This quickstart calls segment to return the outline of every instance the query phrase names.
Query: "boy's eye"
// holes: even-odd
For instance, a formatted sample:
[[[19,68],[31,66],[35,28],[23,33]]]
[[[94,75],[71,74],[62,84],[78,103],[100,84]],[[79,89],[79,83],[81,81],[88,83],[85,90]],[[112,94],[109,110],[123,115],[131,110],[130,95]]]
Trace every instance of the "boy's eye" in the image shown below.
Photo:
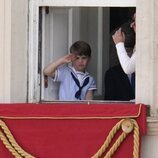
[[[79,59],[83,59],[83,60],[88,58],[86,57],[88,56],[78,56],[77,55],[76,60]]]
[[[83,56],[82,59],[87,59],[87,57],[85,56]]]

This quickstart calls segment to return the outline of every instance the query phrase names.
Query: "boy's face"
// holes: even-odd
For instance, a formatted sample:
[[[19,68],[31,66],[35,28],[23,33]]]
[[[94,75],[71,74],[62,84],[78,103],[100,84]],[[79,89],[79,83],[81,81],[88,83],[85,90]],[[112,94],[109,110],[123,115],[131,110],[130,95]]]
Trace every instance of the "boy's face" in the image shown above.
[[[77,55],[75,60],[72,62],[73,66],[74,67],[76,71],[85,72],[85,68],[86,69],[90,59],[88,56],[83,55],[79,56],[81,55]]]

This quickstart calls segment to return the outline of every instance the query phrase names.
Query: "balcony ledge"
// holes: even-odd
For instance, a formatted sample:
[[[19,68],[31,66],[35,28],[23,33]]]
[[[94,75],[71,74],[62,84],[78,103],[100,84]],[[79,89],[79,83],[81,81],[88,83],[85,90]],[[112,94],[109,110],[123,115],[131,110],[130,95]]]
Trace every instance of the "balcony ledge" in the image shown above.
[[[158,135],[158,117],[147,117],[147,135],[150,135],[148,136],[152,135],[155,136],[153,135]]]

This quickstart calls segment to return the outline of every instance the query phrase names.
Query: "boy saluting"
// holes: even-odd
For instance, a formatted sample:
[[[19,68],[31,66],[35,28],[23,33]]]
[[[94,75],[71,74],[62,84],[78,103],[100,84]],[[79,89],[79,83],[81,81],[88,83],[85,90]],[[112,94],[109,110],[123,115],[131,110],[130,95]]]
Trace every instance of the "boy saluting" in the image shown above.
[[[83,41],[77,41],[71,46],[70,50],[70,54],[63,56],[65,57],[60,58],[54,62],[45,67],[43,72],[45,76],[47,76],[52,77],[55,82],[60,82],[59,93],[59,100],[64,101],[86,100],[92,100],[93,98],[93,94],[96,89],[96,85],[94,79],[86,70],[87,67],[91,57],[91,50],[90,45]],[[68,66],[67,64],[72,62],[72,66]]]

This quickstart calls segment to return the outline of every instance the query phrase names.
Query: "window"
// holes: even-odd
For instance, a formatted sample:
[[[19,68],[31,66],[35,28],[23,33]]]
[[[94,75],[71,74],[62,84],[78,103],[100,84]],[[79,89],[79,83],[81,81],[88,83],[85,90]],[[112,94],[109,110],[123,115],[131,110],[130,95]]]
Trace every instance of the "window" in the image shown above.
[[[119,6],[128,6],[133,7],[135,4],[135,2],[120,2],[120,5],[113,2],[112,4],[108,4],[108,2],[104,2],[104,4],[96,5],[96,7],[91,7],[92,3],[87,1],[86,6],[83,7],[82,0],[80,5],[76,5],[73,0],[71,5],[65,7],[61,4],[56,1],[52,2],[48,1],[30,1],[30,9],[33,12],[30,12],[30,24],[29,47],[30,45],[29,54],[29,64],[30,68],[29,73],[29,101],[32,102],[46,101],[50,101],[58,99],[58,84],[53,84],[51,80],[49,80],[49,85],[47,89],[44,86],[42,71],[44,66],[63,55],[68,53],[70,45],[77,40],[85,40],[91,45],[92,49],[92,59],[90,64],[87,70],[95,77],[98,90],[95,99],[99,100],[103,100],[104,94],[104,75],[105,71],[109,68],[111,62],[109,55],[109,35],[111,26],[110,25],[110,7],[118,5]],[[113,22],[113,27],[115,27]],[[105,6],[107,7],[100,7]]]

